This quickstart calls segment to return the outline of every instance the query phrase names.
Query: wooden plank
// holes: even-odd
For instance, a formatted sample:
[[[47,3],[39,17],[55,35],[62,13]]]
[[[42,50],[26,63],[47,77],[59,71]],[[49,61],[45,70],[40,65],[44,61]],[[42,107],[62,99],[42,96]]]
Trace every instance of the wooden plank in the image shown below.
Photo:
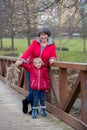
[[[27,81],[26,71],[24,71],[24,87],[22,87],[26,90],[28,90],[29,86],[28,85],[28,79]]]
[[[3,62],[5,61],[1,60],[1,75],[4,76],[4,67]]]
[[[77,130],[87,130],[87,124],[86,124],[80,120],[79,120],[71,115],[66,113],[60,109],[54,106],[53,105],[46,102],[46,107],[47,111],[51,113],[52,114],[66,123]]]
[[[61,68],[63,69],[59,69],[59,87],[60,97],[60,101],[61,109],[63,109],[63,106],[68,96],[68,88],[67,81],[68,83],[67,78],[67,69]]]
[[[75,100],[80,92],[80,76],[78,76],[78,77],[75,84],[72,85],[72,89],[63,107],[63,109],[65,112],[69,112],[72,106],[75,101]]]
[[[4,60],[15,61],[18,59],[18,58],[5,56],[0,56],[0,59]]]
[[[22,88],[17,85],[13,86],[11,86],[11,87],[21,94],[25,96],[29,95],[28,94],[28,91],[23,88]]]
[[[4,78],[6,75],[6,61],[3,61],[3,70],[4,68],[3,73]]]
[[[19,85],[21,87],[23,87],[24,83],[24,72],[22,67],[21,72],[21,74],[19,78],[20,78],[19,81],[20,82]]]
[[[63,68],[69,69],[82,70],[87,70],[87,63],[83,63],[69,62],[59,62],[57,60],[55,64],[53,64],[54,67]]]
[[[50,103],[51,103],[51,90],[50,90],[46,92],[46,101]]]
[[[54,76],[54,75],[51,69],[50,68],[49,73],[50,79],[52,87],[53,90],[57,101],[57,104],[60,105],[60,101],[59,92],[59,88]]]
[[[81,117],[84,122],[87,123],[87,70],[86,72],[84,71],[81,72],[81,78],[80,76],[81,80]]]

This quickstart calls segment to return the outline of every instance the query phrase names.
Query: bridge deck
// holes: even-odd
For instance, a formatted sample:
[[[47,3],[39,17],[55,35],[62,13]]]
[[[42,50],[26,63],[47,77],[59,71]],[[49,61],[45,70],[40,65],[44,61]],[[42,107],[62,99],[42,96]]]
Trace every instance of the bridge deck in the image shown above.
[[[22,106],[21,102],[24,97],[20,94],[14,90],[10,87],[6,86],[6,84],[4,84],[1,80],[0,83],[0,130],[16,130],[14,129],[19,130],[76,130],[72,128],[60,120],[48,113],[46,114],[49,115],[45,118],[41,117],[40,113],[37,118],[38,119],[32,119],[32,117],[27,114],[28,115],[23,114],[21,109],[22,107]]]

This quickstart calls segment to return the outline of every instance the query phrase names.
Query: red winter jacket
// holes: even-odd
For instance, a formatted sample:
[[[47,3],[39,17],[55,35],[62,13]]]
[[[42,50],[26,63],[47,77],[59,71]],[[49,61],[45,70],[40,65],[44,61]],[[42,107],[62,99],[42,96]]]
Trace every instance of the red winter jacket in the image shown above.
[[[32,60],[31,61],[31,63],[29,60],[30,63],[23,63],[21,66],[25,68],[26,70],[30,72],[30,80],[31,88],[34,90],[46,90],[50,89],[50,81],[48,72],[49,60],[51,58],[55,58],[56,60],[56,49],[55,45],[52,40],[49,39],[48,42],[48,44],[41,53],[41,50],[40,39],[35,39],[35,41],[34,39],[28,48],[22,56],[22,58],[21,56],[22,60],[26,61],[29,56],[33,57],[29,59],[31,59],[37,58],[40,57],[44,63],[44,67],[43,65],[40,69],[35,68],[32,62]]]
[[[48,68],[45,66],[43,66],[39,69],[34,66],[33,63],[27,64],[25,63],[21,66],[23,67],[28,71],[30,72],[30,81],[31,85],[30,85],[32,90],[49,90],[50,88],[50,81],[48,73]]]

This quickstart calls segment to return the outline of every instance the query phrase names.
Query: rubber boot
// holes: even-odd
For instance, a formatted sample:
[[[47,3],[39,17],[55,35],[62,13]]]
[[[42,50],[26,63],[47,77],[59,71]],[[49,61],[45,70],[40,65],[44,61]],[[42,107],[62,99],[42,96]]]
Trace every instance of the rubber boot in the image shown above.
[[[37,118],[38,113],[38,109],[32,109],[32,118]]]
[[[41,108],[41,112],[40,110],[42,117],[46,117],[47,116],[45,108]]]
[[[24,114],[27,114],[28,110],[28,106],[29,102],[25,99],[23,100],[22,101],[22,110]]]

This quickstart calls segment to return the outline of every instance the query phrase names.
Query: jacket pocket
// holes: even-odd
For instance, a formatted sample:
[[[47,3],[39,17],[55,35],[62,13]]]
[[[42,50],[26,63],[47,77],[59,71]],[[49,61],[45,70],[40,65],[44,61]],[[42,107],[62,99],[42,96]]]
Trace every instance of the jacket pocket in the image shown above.
[[[44,88],[42,89],[46,90],[47,89],[46,86],[46,82],[44,80],[43,84]]]

